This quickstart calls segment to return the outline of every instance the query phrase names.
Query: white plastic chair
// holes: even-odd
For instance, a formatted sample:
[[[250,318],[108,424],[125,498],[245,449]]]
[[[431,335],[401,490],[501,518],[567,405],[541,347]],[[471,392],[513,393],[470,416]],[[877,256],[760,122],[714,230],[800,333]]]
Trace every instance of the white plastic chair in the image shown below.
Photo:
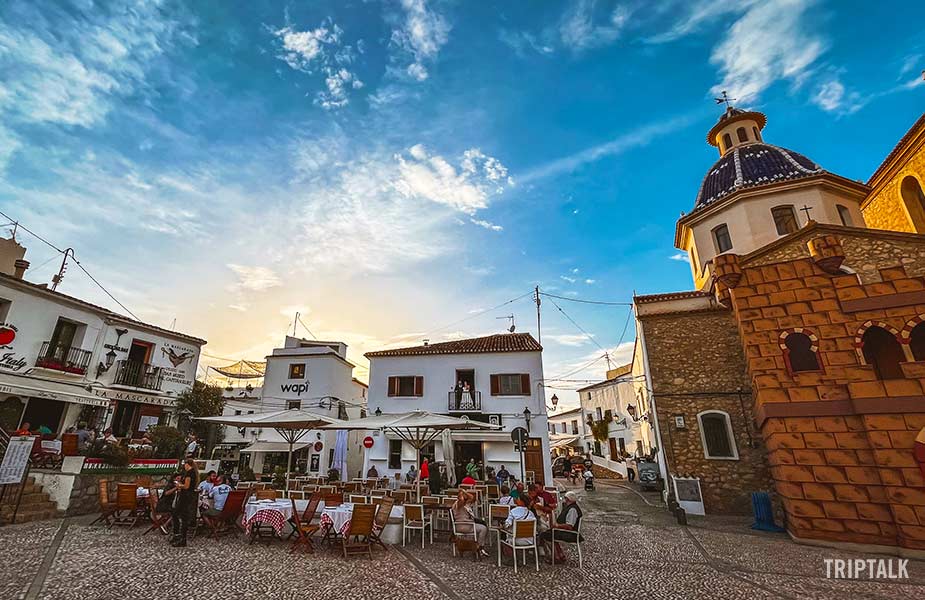
[[[420,530],[422,535],[421,540],[423,550],[425,543],[425,533],[428,528],[430,529],[430,543],[433,544],[433,521],[432,514],[425,514],[424,509],[422,504],[404,504],[404,511],[402,529],[402,546],[406,546],[406,530]]]

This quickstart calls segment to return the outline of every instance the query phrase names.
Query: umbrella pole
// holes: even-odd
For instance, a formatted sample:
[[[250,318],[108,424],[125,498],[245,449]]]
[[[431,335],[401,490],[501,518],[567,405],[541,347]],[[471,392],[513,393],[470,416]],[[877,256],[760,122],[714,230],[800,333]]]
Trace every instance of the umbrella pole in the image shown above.
[[[416,485],[417,502],[420,503],[421,499],[420,489],[421,471],[421,448],[419,444],[416,449],[418,466],[417,473],[417,477],[418,481]]]
[[[290,474],[291,470],[294,440],[290,439],[289,445],[289,449],[287,467],[287,471],[285,476],[287,497],[288,497],[289,487]]]

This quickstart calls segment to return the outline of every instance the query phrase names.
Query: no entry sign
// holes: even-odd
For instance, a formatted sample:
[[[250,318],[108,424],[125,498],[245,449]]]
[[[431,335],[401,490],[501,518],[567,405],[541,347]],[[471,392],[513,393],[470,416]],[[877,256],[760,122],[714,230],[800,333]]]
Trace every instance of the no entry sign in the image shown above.
[[[364,447],[368,449],[372,447],[374,444],[374,440],[372,437],[368,436],[364,438],[363,443]]]

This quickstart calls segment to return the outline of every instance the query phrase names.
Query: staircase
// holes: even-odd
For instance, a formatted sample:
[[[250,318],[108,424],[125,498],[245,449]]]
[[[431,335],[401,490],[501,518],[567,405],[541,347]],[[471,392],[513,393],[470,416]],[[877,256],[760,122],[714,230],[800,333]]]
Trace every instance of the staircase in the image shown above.
[[[40,484],[36,483],[34,477],[29,476],[24,486],[21,501],[16,515],[15,522],[20,523],[56,518],[58,515],[57,504],[51,500]],[[13,515],[15,504],[15,494],[13,489],[8,489],[0,507],[0,524],[8,524]]]

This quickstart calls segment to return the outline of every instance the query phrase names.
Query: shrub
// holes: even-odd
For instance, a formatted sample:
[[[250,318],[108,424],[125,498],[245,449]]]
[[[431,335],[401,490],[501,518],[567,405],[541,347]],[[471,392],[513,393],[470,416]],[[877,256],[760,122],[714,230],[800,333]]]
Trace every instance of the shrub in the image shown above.
[[[152,426],[148,430],[154,446],[153,455],[154,458],[183,458],[187,444],[183,435],[177,428],[168,426]]]
[[[88,458],[97,458],[102,459],[104,463],[116,467],[126,467],[130,462],[130,456],[127,448],[122,446],[108,443],[102,440],[98,440],[89,446],[87,453]]]
[[[256,480],[256,476],[254,471],[250,466],[246,466],[239,469],[239,481],[252,481]]]
[[[281,466],[277,466],[274,470],[273,476],[273,480],[272,484],[274,488],[279,489],[284,489],[286,486],[286,474],[285,469]]]

